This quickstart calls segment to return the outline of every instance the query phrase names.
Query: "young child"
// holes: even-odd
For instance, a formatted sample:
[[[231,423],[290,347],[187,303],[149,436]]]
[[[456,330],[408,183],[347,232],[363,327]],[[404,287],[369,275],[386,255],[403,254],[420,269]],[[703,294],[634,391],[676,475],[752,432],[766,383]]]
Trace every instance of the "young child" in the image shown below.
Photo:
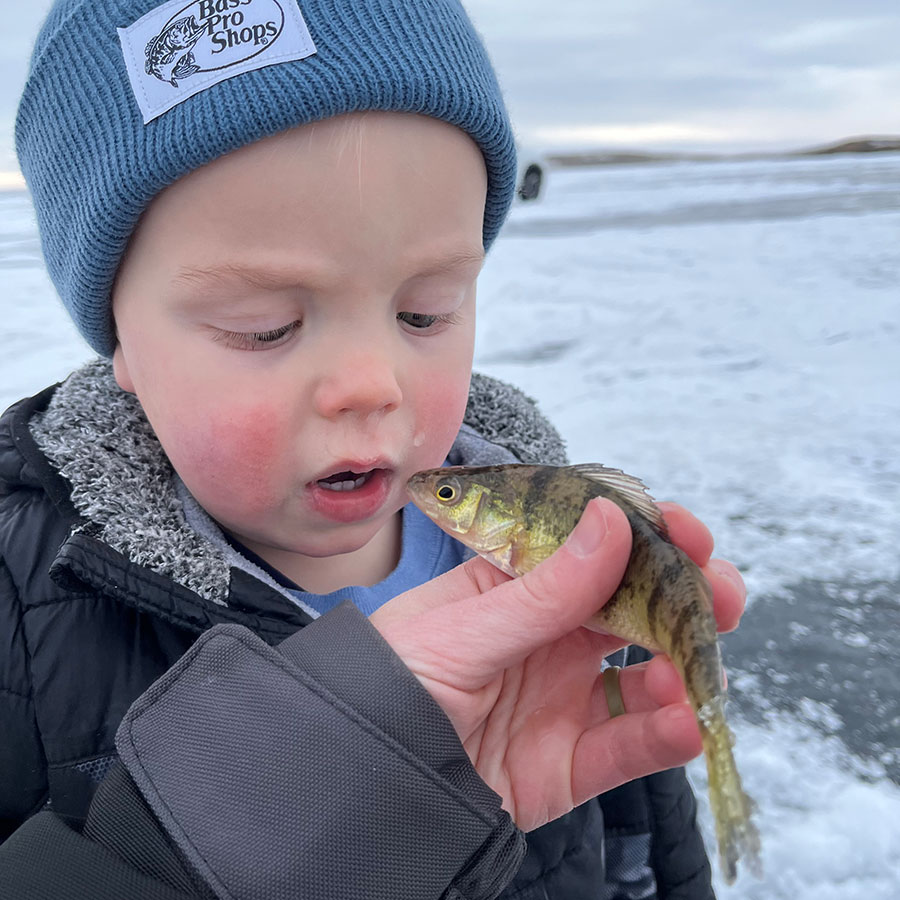
[[[0,756],[0,812],[7,841],[0,850],[0,883],[19,897],[494,897],[710,897],[709,869],[681,765],[700,748],[675,672],[662,660],[629,668],[622,678],[626,714],[614,720],[597,690],[600,659],[622,645],[578,627],[614,590],[627,559],[630,532],[614,506],[594,504],[565,549],[525,579],[511,581],[465,551],[407,503],[405,480],[417,470],[440,465],[566,460],[560,439],[524,396],[504,384],[472,374],[476,276],[513,197],[515,165],[512,133],[489,61],[462,8],[451,0],[206,0],[173,2],[58,0],[39,36],[17,123],[17,149],[35,202],[48,270],[77,326],[101,357],[58,385],[11,408],[0,421],[0,679],[4,740]],[[735,625],[743,595],[733,567],[709,561],[711,543],[698,522],[669,509],[672,534],[709,573],[724,626]]]

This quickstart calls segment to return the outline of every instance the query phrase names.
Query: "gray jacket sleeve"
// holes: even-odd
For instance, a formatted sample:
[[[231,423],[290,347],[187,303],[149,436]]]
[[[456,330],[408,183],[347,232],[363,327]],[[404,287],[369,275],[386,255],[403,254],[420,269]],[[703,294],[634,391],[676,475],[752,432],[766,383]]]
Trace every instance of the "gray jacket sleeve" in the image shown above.
[[[102,843],[108,871],[125,864],[161,887],[140,897],[211,896],[232,900],[322,898],[491,900],[513,876],[524,854],[524,838],[500,806],[500,798],[479,779],[446,716],[367,620],[351,604],[343,604],[273,649],[241,626],[221,625],[204,634],[184,657],[131,706],[116,737],[126,788],[98,792],[95,804],[122,805],[122,794],[130,789],[159,833],[150,841],[117,838],[126,816],[92,808],[84,835],[58,835],[60,823],[52,823],[32,840]],[[72,891],[73,878],[97,879],[94,847],[86,848],[79,868],[77,846],[66,851],[70,866],[67,897],[101,896],[97,893]],[[16,896],[59,896],[38,890],[41,873],[33,869],[29,891]],[[21,860],[29,860],[29,844],[12,836],[11,847]],[[182,862],[187,876],[173,875],[173,858]],[[159,872],[147,858],[155,841]]]

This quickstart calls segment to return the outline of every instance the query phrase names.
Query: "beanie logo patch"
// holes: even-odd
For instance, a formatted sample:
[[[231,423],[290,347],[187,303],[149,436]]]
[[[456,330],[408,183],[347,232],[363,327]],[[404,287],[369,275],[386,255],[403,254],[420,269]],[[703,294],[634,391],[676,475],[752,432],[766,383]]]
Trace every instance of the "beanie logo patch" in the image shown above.
[[[296,0],[196,0],[186,4],[184,0],[170,0],[144,16],[129,27],[117,29],[131,85],[146,124],[190,97],[228,78],[271,65],[302,59],[317,52]]]

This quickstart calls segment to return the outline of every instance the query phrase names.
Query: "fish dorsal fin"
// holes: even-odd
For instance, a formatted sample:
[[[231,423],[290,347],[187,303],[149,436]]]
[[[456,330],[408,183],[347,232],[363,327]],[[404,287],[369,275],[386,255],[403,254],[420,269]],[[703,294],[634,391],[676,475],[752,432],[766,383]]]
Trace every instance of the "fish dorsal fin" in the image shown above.
[[[657,532],[663,536],[667,536],[667,529],[661,512],[654,502],[642,481],[618,469],[607,467],[601,464],[590,463],[571,466],[569,468],[574,474],[603,485],[619,493],[630,506],[652,525]]]

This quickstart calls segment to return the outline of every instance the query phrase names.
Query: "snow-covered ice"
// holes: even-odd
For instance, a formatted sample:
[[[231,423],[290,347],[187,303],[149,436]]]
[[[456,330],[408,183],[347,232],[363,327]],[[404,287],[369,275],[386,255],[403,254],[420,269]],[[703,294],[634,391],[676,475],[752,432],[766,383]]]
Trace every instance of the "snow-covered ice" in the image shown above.
[[[726,640],[739,764],[759,808],[765,874],[761,883],[746,874],[729,890],[716,876],[720,896],[754,900],[895,900],[900,894],[900,681],[896,661],[900,615],[900,155],[602,168],[555,172],[543,205],[518,208],[482,274],[476,368],[517,383],[536,398],[567,439],[572,461],[601,461],[641,476],[657,498],[678,500],[703,518],[717,537],[717,553],[739,563],[750,590],[749,610],[739,631]],[[705,792],[705,767],[700,760],[691,766],[710,849],[715,847]]]
[[[685,163],[554,171],[543,203],[518,206],[485,265],[480,287],[476,368],[518,384],[536,399],[567,439],[572,461],[600,461],[642,477],[655,497],[681,501],[707,522],[717,539],[717,553],[739,564],[750,588],[750,606],[739,631],[725,639],[739,764],[759,810],[765,872],[762,882],[744,874],[733,888],[718,885],[722,900],[895,900],[900,894],[900,679],[896,662],[900,622],[900,154],[805,159]],[[0,407],[45,386],[91,355],[67,320],[43,271],[33,218],[26,194],[0,194]],[[713,856],[702,760],[690,766]]]
[[[893,156],[615,168],[556,173],[543,207],[520,209],[489,259],[480,286],[481,321],[476,366],[522,385],[537,398],[567,438],[573,461],[603,461],[641,475],[656,496],[679,500],[702,513],[730,557],[741,564],[756,593],[793,577],[898,576],[900,564],[895,548],[900,531],[900,465],[891,421],[900,407],[900,158]],[[824,194],[840,183],[851,198],[874,181],[882,184],[895,209],[823,215],[810,179],[814,165],[821,171]],[[780,216],[777,202],[798,197],[791,167],[798,167],[810,207]],[[745,217],[744,203],[753,207],[765,187],[771,217]],[[629,219],[628,227],[610,226],[628,208],[648,211]],[[670,210],[678,224],[656,221],[660,209]],[[554,237],[553,225],[562,219],[568,226]],[[699,221],[689,217],[697,206],[704,209]]]

